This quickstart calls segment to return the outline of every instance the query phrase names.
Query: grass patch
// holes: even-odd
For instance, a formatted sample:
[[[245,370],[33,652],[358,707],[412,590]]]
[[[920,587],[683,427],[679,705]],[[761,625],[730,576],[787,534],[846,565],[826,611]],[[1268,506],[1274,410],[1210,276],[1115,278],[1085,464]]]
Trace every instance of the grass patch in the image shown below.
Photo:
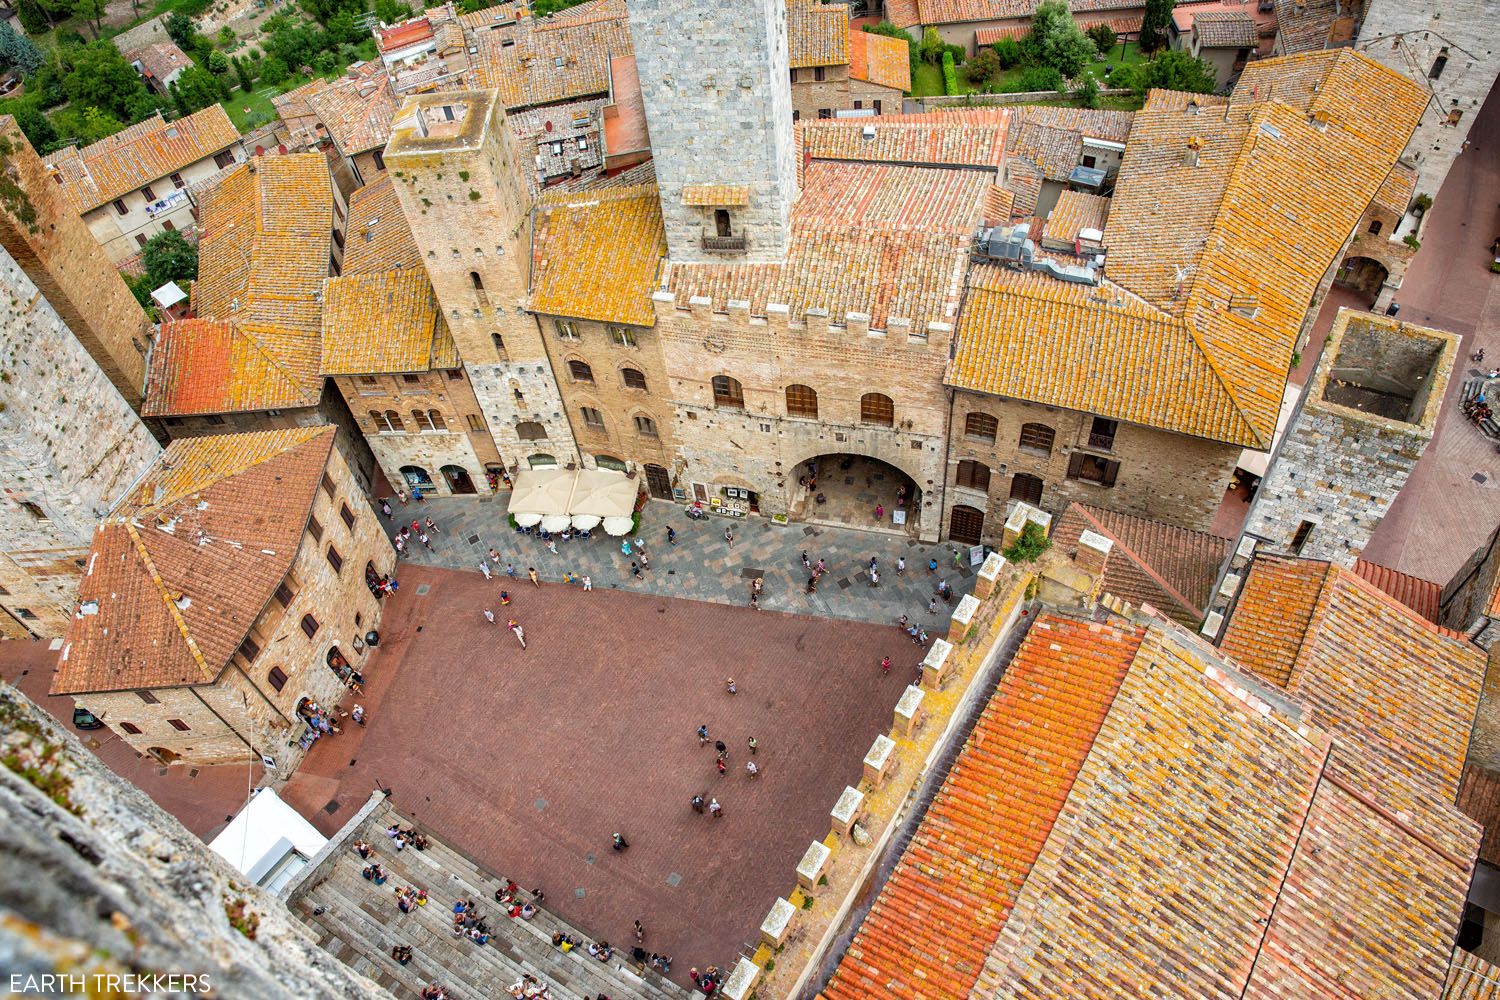
[[[1094,76],[1102,86],[1107,86],[1105,71],[1106,64],[1117,68],[1122,66],[1138,64],[1146,60],[1137,42],[1125,42],[1123,56],[1121,44],[1117,42],[1107,53],[1084,68],[1083,72]]]
[[[912,96],[916,97],[931,96],[941,96],[945,93],[941,67],[924,62],[918,62],[912,80]]]
[[[307,83],[309,78],[297,75],[276,86],[260,84],[248,95],[236,87],[229,100],[221,103],[237,130],[243,134],[252,128],[275,119],[276,112],[271,102],[272,98]]]

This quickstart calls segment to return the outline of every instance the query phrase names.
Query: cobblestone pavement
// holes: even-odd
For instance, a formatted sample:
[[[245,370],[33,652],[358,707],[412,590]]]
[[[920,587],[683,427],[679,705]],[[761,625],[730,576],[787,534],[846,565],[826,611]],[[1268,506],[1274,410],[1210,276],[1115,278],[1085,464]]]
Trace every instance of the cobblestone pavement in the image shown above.
[[[647,927],[646,948],[675,955],[674,978],[684,983],[689,966],[732,965],[777,897],[793,889],[795,865],[810,843],[828,834],[829,812],[845,785],[858,782],[869,743],[890,726],[892,709],[924,653],[890,627],[603,589],[590,593],[552,583],[518,586],[507,610],[525,626],[528,649],[481,615],[499,589],[475,573],[409,565],[383,616],[381,645],[366,670],[368,723],[319,742],[282,794],[328,835],[347,820],[378,784],[391,789],[396,808],[493,872],[545,890],[549,908],[592,935],[629,948],[635,918]],[[728,774],[717,775],[714,748],[699,746],[698,725],[729,745]],[[718,797],[726,813],[718,821],[689,808],[693,794]],[[747,738],[758,739],[759,777],[746,775]],[[609,849],[616,830],[631,844],[623,853]],[[897,665],[883,676],[878,661],[888,653]],[[739,692],[724,690],[731,674]]]
[[[948,610],[940,600],[936,615],[926,611],[938,581],[946,579],[958,597],[972,589],[974,572],[964,547],[962,567],[955,567],[953,549],[948,543],[928,545],[894,532],[795,523],[780,527],[764,518],[690,520],[678,504],[651,500],[643,511],[639,538],[646,540],[650,566],[641,580],[633,579],[630,567],[636,557],[622,554],[621,541],[595,529],[592,538],[559,543],[554,556],[537,537],[520,534],[507,524],[508,492],[491,498],[453,497],[394,507],[394,519],[385,523],[390,532],[403,520],[431,516],[440,528],[427,552],[413,535],[405,556],[409,563],[479,571],[479,563],[491,545],[499,550],[502,560],[491,571],[503,578],[507,561],[514,564],[519,583],[527,586],[526,568],[534,566],[543,581],[560,581],[565,573],[589,576],[596,591],[613,589],[747,606],[751,579],[765,577],[762,609],[877,622],[894,622],[902,613],[927,626],[935,636],[947,632]],[[800,556],[805,550],[813,563],[824,558],[829,570],[812,595],[805,594],[807,578]],[[872,557],[878,558],[880,585],[872,588],[866,570]],[[677,545],[667,544],[667,525],[677,531]],[[895,572],[898,556],[906,559],[905,574]],[[722,537],[727,526],[735,535],[732,547]],[[926,571],[930,557],[939,562],[936,574]]]

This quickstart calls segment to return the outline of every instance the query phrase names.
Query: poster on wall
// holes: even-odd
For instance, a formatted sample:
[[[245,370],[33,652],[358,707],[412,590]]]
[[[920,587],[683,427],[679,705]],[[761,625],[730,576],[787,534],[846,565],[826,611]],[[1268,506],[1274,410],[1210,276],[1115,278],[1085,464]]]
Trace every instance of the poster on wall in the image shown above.
[[[985,556],[985,547],[982,545],[975,545],[970,547],[969,554],[969,558],[971,566],[979,566],[984,562]]]

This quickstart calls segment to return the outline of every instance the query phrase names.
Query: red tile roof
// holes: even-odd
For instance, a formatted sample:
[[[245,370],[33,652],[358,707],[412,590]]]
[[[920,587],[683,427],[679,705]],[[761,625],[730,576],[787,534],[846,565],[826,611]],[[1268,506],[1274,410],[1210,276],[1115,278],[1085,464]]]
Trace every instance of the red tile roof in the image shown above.
[[[99,526],[78,595],[80,613],[74,617],[52,685],[53,695],[207,683],[213,681],[229,661],[293,564],[335,437],[335,428],[325,426],[175,440],[128,498]]]
[[[434,31],[429,18],[419,17],[380,29],[377,34],[378,47],[381,52],[387,53],[420,43],[434,37]]]
[[[1442,588],[1439,584],[1391,569],[1359,558],[1352,569],[1356,574],[1430,621],[1438,622],[1439,606]]]
[[[866,1000],[873,997],[948,998],[965,996],[977,979],[985,954],[994,943],[1070,791],[1121,680],[1137,652],[1143,632],[1048,616],[1039,618],[1018,651],[912,841],[825,990],[827,1000]]]
[[[1490,864],[1500,866],[1500,773],[1470,762],[1464,769],[1456,802],[1461,811],[1483,827],[1484,833],[1479,852],[1479,857]]]

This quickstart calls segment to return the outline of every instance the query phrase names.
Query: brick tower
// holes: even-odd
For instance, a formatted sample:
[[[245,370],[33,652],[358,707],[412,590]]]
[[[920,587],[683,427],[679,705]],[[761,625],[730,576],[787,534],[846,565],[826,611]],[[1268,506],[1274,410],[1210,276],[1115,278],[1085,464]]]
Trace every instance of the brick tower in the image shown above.
[[[400,110],[384,156],[401,204],[495,444],[508,467],[525,469],[530,455],[547,455],[561,465],[577,460],[577,448],[546,352],[538,320],[525,311],[529,285],[532,201],[512,131],[494,89],[409,96]],[[542,424],[545,438],[520,440],[516,425],[522,421]]]
[[[789,242],[791,208],[797,195],[785,0],[738,0],[728,3],[703,3],[698,0],[630,0],[627,11],[649,130],[670,259],[675,262],[763,262],[783,259]]]

